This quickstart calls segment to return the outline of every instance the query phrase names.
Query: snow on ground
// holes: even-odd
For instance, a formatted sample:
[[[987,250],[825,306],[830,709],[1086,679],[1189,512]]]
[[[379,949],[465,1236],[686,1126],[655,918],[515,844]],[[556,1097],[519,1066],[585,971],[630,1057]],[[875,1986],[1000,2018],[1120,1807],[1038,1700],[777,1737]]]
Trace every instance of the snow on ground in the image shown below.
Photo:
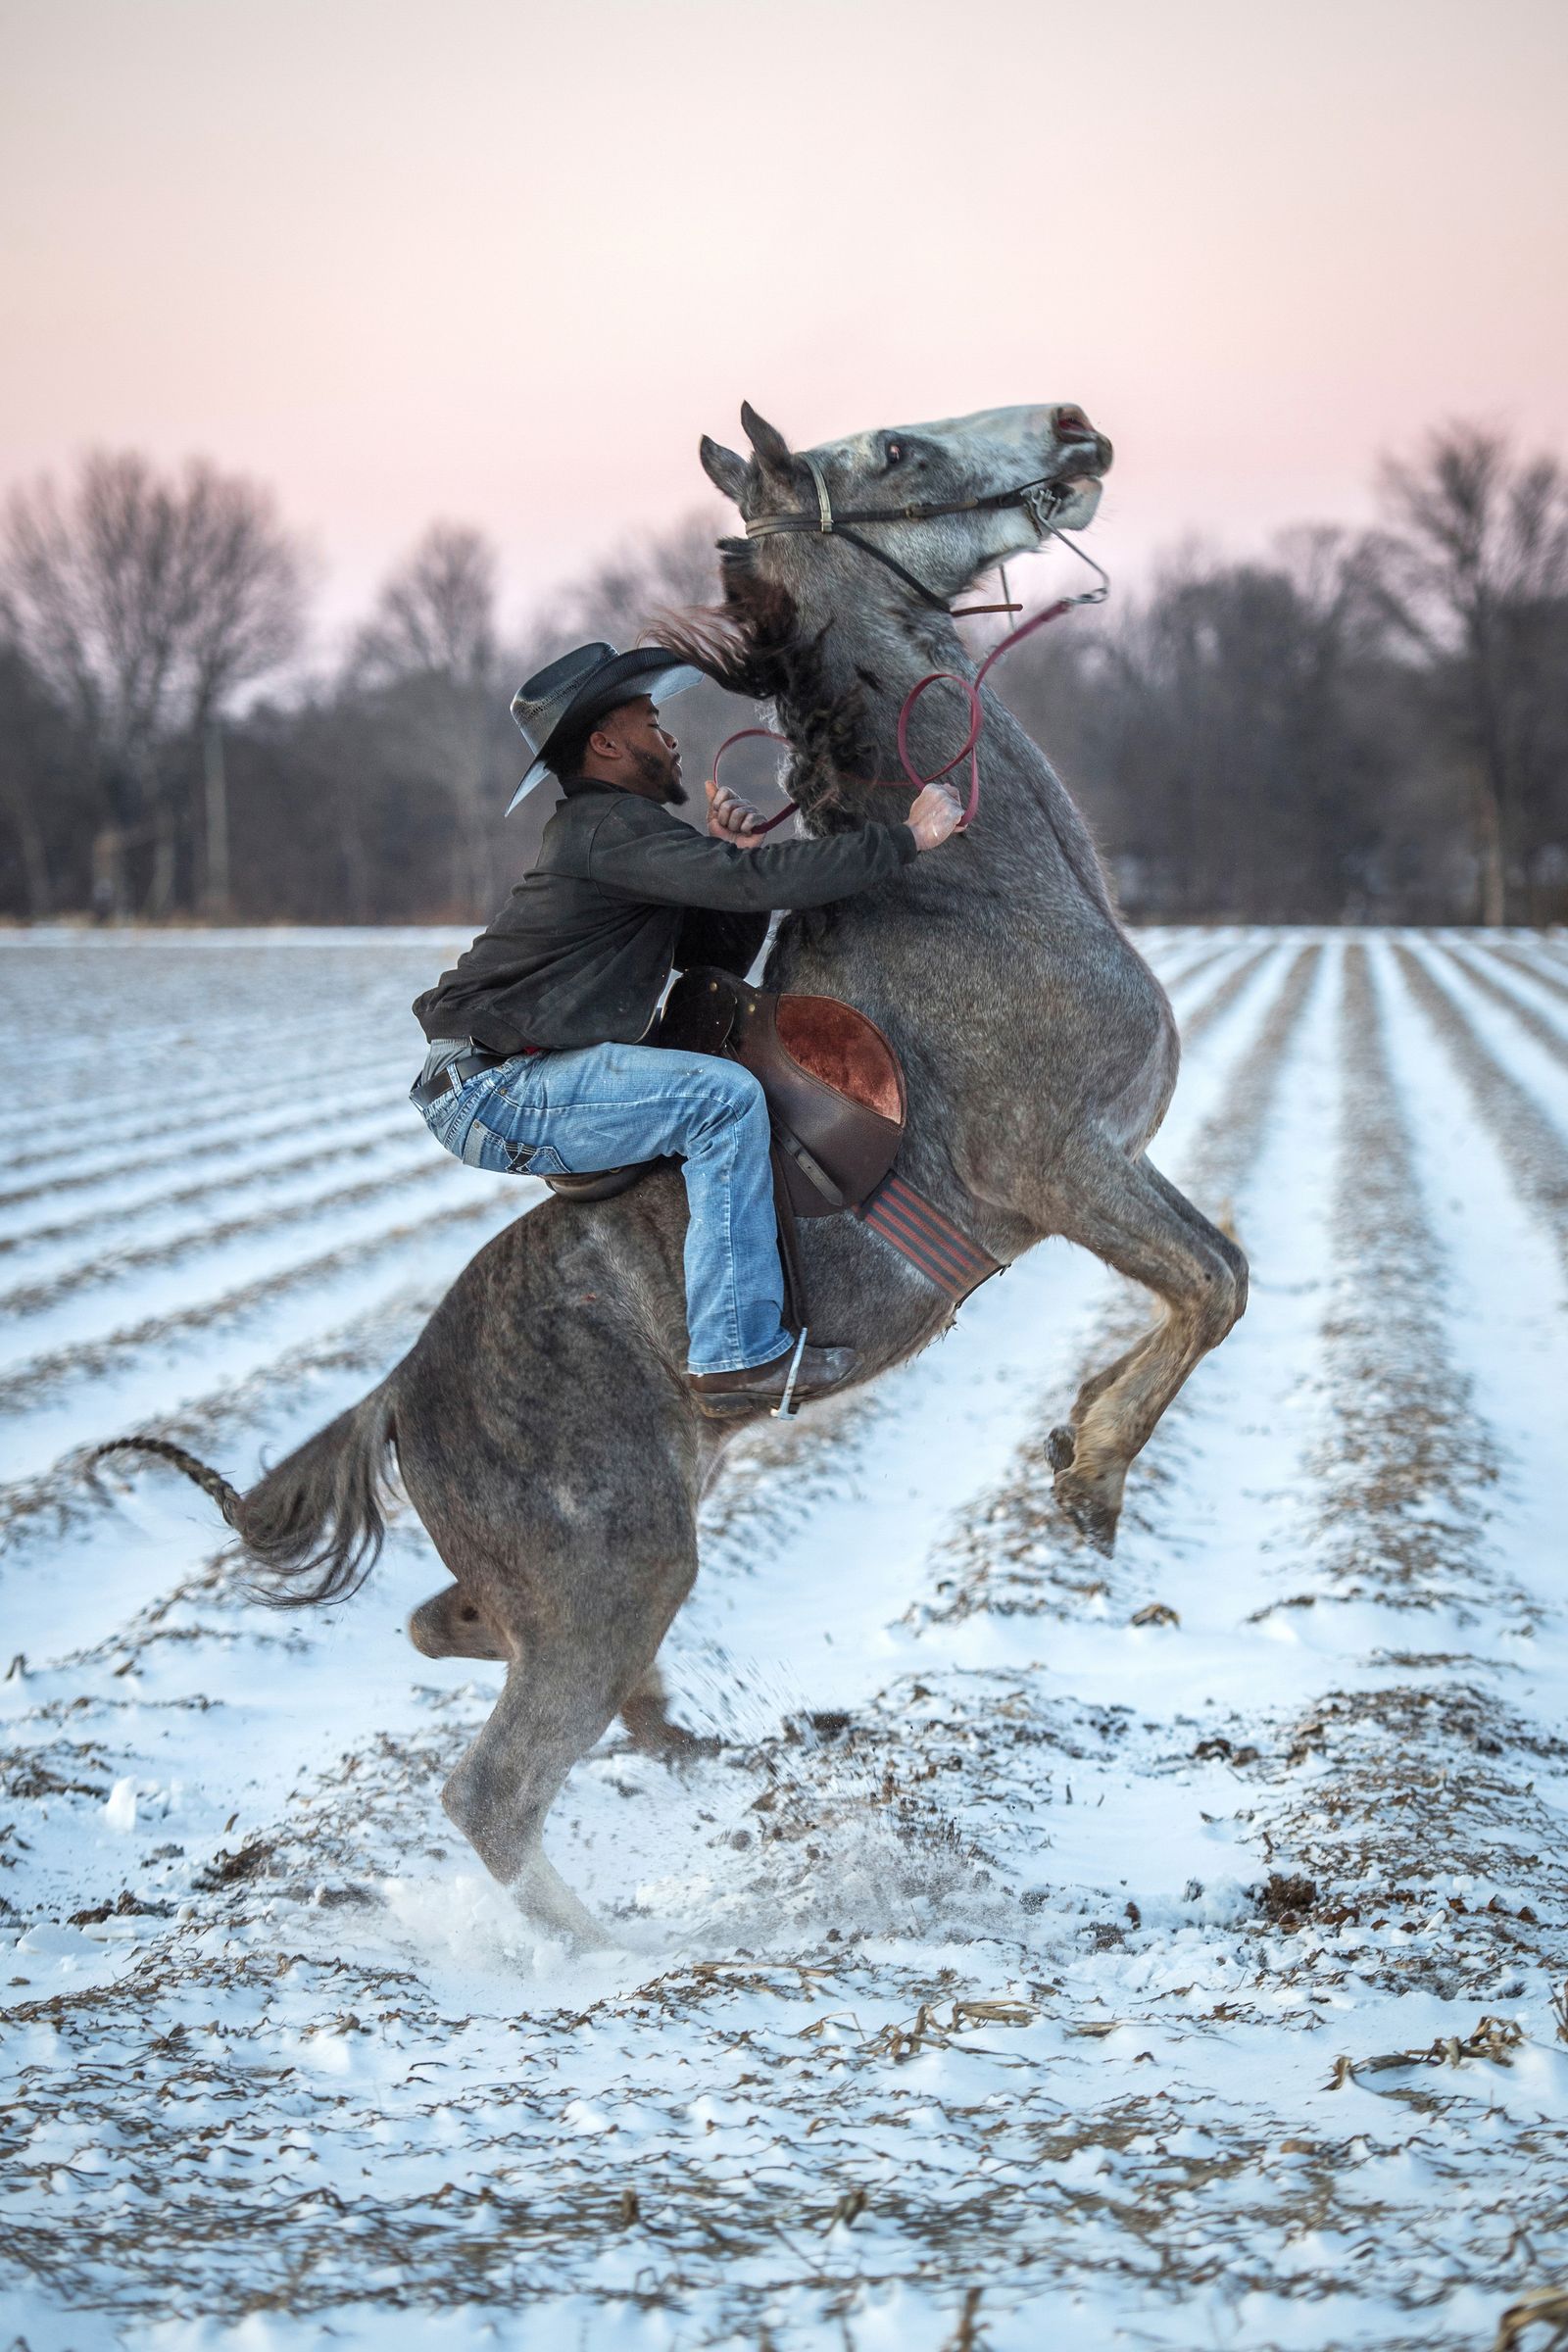
[[[608,1737],[552,1816],[550,1849],[618,1940],[586,1959],[538,1938],[452,1835],[437,1790],[487,1709],[500,1670],[420,1659],[400,1628],[442,1572],[407,1513],[369,1589],[341,1610],[278,1615],[244,1601],[204,1496],[156,1468],[87,1480],[86,1449],[129,1427],[176,1435],[241,1481],[378,1379],[471,1251],[538,1191],[446,1161],[403,1101],[416,1040],[407,1003],[457,942],[423,933],[9,938],[0,943],[7,1142],[0,1167],[0,2337],[35,2352],[300,2352],[316,2346],[1029,2352],[1040,2346],[1486,2347],[1507,2312],[1518,2352],[1545,2352],[1561,2247],[1568,2068],[1562,1404],[1568,1361],[1568,964],[1529,935],[1163,931],[1145,942],[1182,1015],[1187,1063],[1157,1157],[1251,1252],[1250,1312],[1172,1410],[1134,1475],[1116,1558],[1088,1552],[1053,1512],[1046,1433],[1146,1307],[1091,1260],[1054,1243],[974,1298],[951,1338],[865,1396],[748,1438],[709,1509],[704,1574],[663,1653],[678,1713],[714,1745],[675,1773]]]

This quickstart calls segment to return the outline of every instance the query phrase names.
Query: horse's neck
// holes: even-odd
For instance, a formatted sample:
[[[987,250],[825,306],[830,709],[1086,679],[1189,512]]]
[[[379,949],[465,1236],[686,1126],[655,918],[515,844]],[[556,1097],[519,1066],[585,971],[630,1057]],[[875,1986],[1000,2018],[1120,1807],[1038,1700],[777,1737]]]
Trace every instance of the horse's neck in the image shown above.
[[[904,616],[874,608],[815,612],[808,607],[800,614],[800,638],[818,647],[816,659],[777,701],[782,729],[799,749],[795,780],[808,827],[835,820],[835,809],[858,819],[897,820],[914,793],[867,787],[867,776],[892,786],[904,777],[898,750],[899,713],[920,680],[940,670],[973,681],[976,670],[946,615]],[[943,877],[956,894],[975,903],[988,929],[1036,904],[1055,919],[1075,913],[1095,922],[1115,922],[1094,845],[1074,803],[1041,752],[992,694],[985,692],[981,809],[962,861],[946,866]],[[955,687],[938,685],[920,697],[907,731],[912,763],[928,777],[958,752],[968,728],[968,704]],[[854,710],[864,764],[833,760],[825,746],[824,713]],[[964,758],[946,779],[964,799],[969,791],[970,762]]]

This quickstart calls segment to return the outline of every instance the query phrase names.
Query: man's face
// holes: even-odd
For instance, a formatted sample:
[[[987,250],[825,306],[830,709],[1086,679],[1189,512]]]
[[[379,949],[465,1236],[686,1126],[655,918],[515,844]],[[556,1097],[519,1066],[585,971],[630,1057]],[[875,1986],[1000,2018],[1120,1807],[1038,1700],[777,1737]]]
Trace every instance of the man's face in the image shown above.
[[[685,804],[688,796],[681,780],[681,759],[676,739],[661,724],[657,709],[651,698],[644,695],[608,712],[595,729],[610,737],[623,753],[631,769],[630,782],[648,797],[669,805]]]

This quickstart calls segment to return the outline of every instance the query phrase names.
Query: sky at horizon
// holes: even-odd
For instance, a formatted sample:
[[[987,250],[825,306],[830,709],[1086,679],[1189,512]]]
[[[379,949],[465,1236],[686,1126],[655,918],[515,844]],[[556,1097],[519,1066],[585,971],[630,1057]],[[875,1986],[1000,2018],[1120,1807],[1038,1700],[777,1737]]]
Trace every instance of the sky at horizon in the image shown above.
[[[930,0],[578,0],[568,9],[440,0],[0,0],[0,493],[99,446],[143,448],[165,463],[198,454],[268,482],[318,554],[323,620],[341,624],[431,518],[474,522],[501,546],[513,615],[641,529],[668,523],[710,498],[695,458],[702,431],[734,441],[745,396],[799,443],[1013,401],[1077,400],[1118,445],[1096,552],[1130,577],[1187,536],[1249,549],[1291,520],[1366,521],[1376,462],[1448,416],[1477,416],[1568,455],[1568,10],[1559,1],[1326,0],[1304,12],[1226,0],[1106,0],[1083,25],[1034,0],[963,9]]]

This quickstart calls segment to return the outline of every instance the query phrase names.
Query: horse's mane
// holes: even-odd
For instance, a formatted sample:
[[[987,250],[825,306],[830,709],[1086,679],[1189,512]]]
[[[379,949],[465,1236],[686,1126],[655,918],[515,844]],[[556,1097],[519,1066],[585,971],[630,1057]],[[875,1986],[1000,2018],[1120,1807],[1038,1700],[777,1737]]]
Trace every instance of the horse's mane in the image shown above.
[[[715,606],[662,610],[655,613],[638,640],[673,653],[727,689],[759,701],[771,701],[788,685],[793,658],[801,654],[796,602],[786,589],[760,576],[748,541],[720,541],[722,602]]]
[[[832,829],[841,803],[837,777],[875,771],[875,752],[866,735],[864,698],[859,682],[834,696],[826,682],[823,652],[831,621],[810,635],[802,633],[797,604],[788,590],[760,575],[749,541],[720,541],[722,602],[716,606],[660,611],[641,633],[641,640],[676,655],[728,690],[762,704],[790,701],[795,747],[808,772],[797,775],[814,816]],[[856,821],[839,813],[839,824]]]

